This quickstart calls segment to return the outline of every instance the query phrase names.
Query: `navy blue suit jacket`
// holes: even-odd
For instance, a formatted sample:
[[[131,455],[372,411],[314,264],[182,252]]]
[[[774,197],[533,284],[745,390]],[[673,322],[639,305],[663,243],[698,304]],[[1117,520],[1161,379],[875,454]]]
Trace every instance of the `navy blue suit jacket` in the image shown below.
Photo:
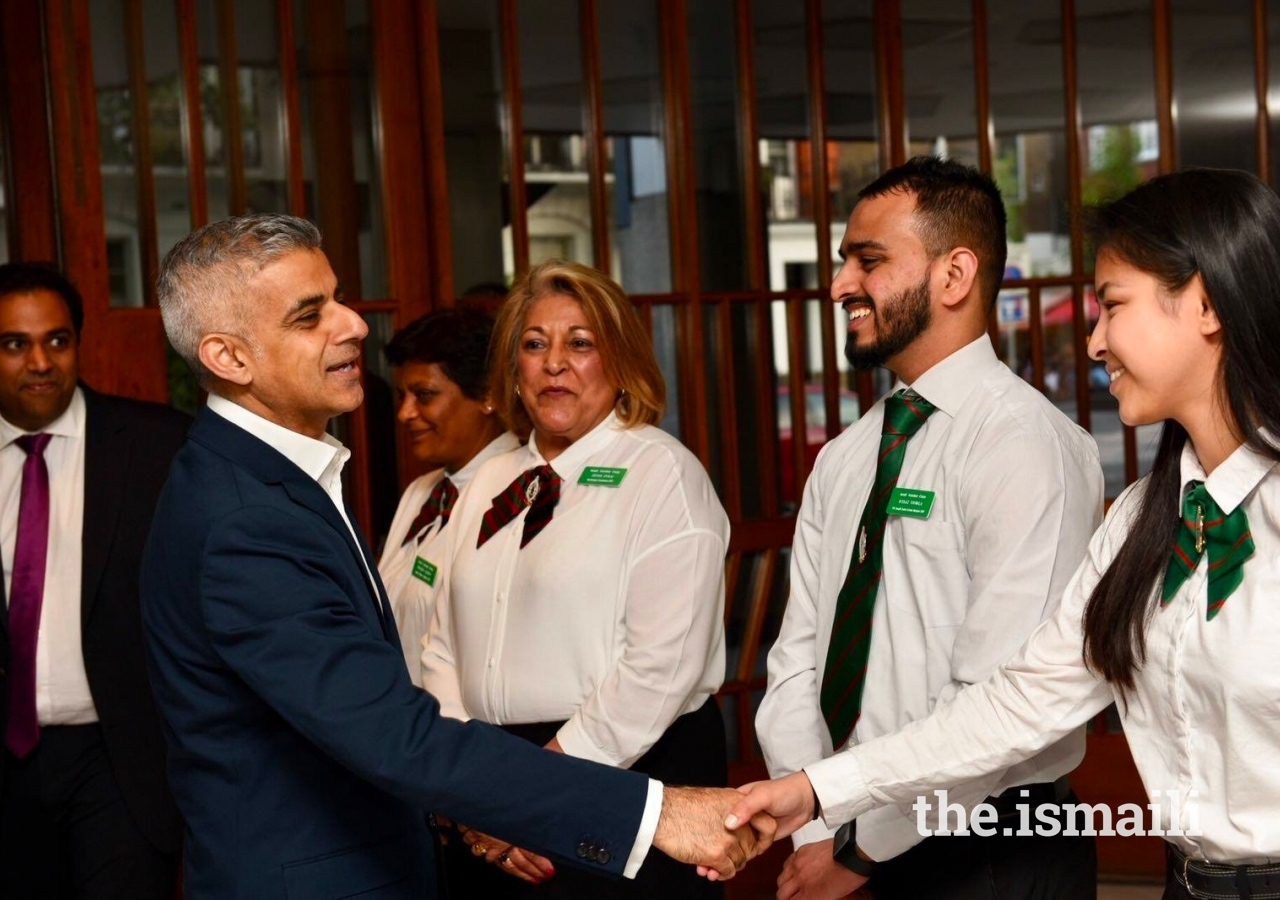
[[[151,679],[166,730],[170,783],[186,824],[185,883],[187,898],[413,898],[434,897],[433,852],[424,812],[434,811],[564,862],[619,874],[632,847],[646,799],[645,777],[545,751],[482,723],[460,723],[441,716],[435,699],[410,684],[382,584],[371,587],[358,547],[328,495],[298,467],[269,445],[207,409],[197,417],[160,497],[142,567],[142,599]]]

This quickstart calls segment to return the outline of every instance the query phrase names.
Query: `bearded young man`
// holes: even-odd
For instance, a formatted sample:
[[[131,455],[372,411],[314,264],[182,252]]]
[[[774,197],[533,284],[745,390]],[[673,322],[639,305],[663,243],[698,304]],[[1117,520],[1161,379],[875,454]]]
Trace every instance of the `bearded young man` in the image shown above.
[[[847,745],[893,732],[947,702],[965,685],[986,679],[1054,609],[1102,513],[1103,478],[1094,441],[996,358],[986,331],[1006,261],[1005,215],[999,191],[986,175],[954,162],[922,156],[886,173],[861,192],[839,249],[843,263],[831,287],[832,299],[849,314],[846,355],[856,369],[886,366],[896,377],[895,389],[821,452],[804,493],[794,540],[790,596],[780,634],[768,658],[769,686],[757,718],[757,731],[772,776],[795,772]],[[796,848],[778,882],[781,899],[843,897],[868,882],[876,898],[1092,897],[1097,866],[1092,838],[1005,836],[1020,826],[1018,804],[1035,807],[1070,797],[1066,776],[1083,758],[1083,733],[1079,731],[1025,763],[952,793],[950,800],[970,808],[985,799],[1001,813],[995,837],[922,836],[912,808],[887,807],[863,816],[836,836],[818,819],[795,833]]]

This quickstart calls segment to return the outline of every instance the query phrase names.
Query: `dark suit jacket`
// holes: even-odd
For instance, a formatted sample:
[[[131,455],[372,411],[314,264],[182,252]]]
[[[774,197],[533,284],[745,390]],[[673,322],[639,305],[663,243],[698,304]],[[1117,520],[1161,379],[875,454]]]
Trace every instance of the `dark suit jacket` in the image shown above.
[[[544,751],[481,723],[462,723],[442,717],[435,699],[411,685],[387,601],[367,547],[358,547],[329,497],[311,478],[269,445],[207,409],[199,414],[159,501],[142,571],[143,612],[153,683],[169,743],[170,780],[186,823],[185,884],[188,898],[405,898],[434,897],[433,853],[424,813],[429,809],[570,864],[620,874],[635,837],[648,790],[645,777]],[[362,549],[376,580],[375,592],[360,556]]]
[[[172,458],[183,443],[190,419],[168,407],[94,392],[82,385],[86,403],[85,483],[81,598],[82,646],[86,671],[113,772],[133,818],[151,841],[164,852],[176,852],[180,838],[180,820],[166,786],[163,737],[146,675],[139,607],[138,572],[152,514]],[[0,579],[0,730],[7,719],[7,688],[3,679],[9,663],[7,608]]]

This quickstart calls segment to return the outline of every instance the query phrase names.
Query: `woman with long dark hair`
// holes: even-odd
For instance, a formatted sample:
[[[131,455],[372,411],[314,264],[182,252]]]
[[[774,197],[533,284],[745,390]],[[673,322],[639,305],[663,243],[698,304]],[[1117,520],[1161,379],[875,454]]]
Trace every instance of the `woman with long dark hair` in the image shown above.
[[[1102,312],[1089,342],[1090,356],[1105,363],[1123,422],[1131,426],[1165,421],[1154,470],[1117,498],[1057,612],[991,680],[961,692],[954,701],[893,735],[855,747],[780,781],[750,786],[738,816],[763,808],[783,817],[779,834],[798,826],[814,812],[814,797],[827,824],[836,826],[886,802],[903,804],[1030,756],[1115,702],[1152,807],[1119,810],[1127,825],[1166,836],[1169,862],[1165,898],[1278,896],[1280,848],[1280,439],[1280,198],[1251,174],[1199,168],[1156,178],[1095,213],[1090,230],[1097,250],[1096,283]]]

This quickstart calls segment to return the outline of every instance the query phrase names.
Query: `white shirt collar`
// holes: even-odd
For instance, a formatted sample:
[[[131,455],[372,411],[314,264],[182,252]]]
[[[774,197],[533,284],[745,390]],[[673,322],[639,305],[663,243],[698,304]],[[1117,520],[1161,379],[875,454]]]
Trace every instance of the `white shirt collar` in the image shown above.
[[[273,447],[301,469],[311,478],[327,488],[329,480],[341,472],[342,468],[350,457],[350,451],[339,441],[327,433],[317,440],[293,431],[268,420],[217,394],[209,393],[207,405],[209,409]]]
[[[39,432],[76,439],[83,439],[85,432],[86,408],[82,388],[76,387],[67,408],[60,416]],[[18,428],[0,416],[0,449],[4,449],[21,436],[33,433]]]
[[[554,471],[564,480],[569,480],[585,463],[592,455],[610,442],[618,432],[626,427],[617,417],[615,412],[611,411],[606,418],[584,435],[570,445],[553,460],[549,463]],[[536,435],[531,434],[526,449],[533,459],[529,466],[541,465],[547,462],[538,449],[536,443]]]
[[[1181,484],[1183,495],[1191,481],[1203,481],[1208,492],[1225,514],[1230,514],[1247,498],[1277,463],[1273,460],[1243,444],[1230,454],[1211,474],[1207,475],[1195,452],[1189,438],[1183,446],[1180,462]]]
[[[995,355],[989,336],[984,333],[978,338],[937,363],[920,376],[914,383],[909,385],[900,379],[895,382],[894,391],[906,387],[911,388],[947,415],[954,417],[970,394],[979,384],[982,378],[992,367],[1001,364]]]

